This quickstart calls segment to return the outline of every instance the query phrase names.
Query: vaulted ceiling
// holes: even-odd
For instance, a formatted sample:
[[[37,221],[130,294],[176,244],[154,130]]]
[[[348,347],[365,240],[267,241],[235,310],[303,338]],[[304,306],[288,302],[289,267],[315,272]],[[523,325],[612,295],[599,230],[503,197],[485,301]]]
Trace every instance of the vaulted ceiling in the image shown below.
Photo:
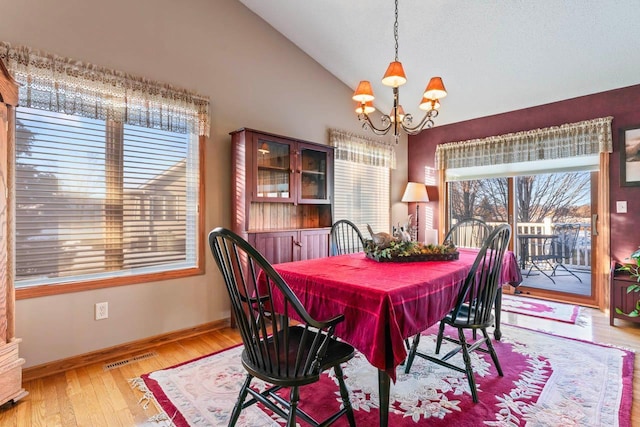
[[[485,0],[399,0],[399,54],[409,82],[400,89],[401,102],[407,111],[420,116],[417,106],[430,76],[442,76],[449,94],[443,101],[437,124],[452,123],[632,85],[640,84],[640,3],[636,0],[597,1],[591,0]],[[374,86],[376,107],[387,114],[392,105],[391,90],[379,82],[394,56],[394,38],[393,34],[394,0],[239,0],[353,90],[360,80],[370,80]]]

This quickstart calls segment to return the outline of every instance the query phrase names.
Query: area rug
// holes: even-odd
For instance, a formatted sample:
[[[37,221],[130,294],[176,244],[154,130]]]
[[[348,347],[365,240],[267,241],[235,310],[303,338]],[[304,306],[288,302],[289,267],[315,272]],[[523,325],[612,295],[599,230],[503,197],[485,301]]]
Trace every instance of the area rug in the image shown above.
[[[417,358],[410,374],[404,374],[402,365],[398,369],[398,379],[391,389],[390,426],[397,426],[616,426],[625,427],[630,426],[634,353],[623,349],[565,338],[509,325],[502,325],[503,339],[494,343],[505,375],[499,378],[488,355],[472,352],[472,357],[480,403],[473,404],[467,381],[463,374]],[[162,413],[153,420],[164,426],[225,426],[246,373],[239,362],[242,345],[130,380],[143,393],[142,402],[155,403]],[[378,395],[377,372],[360,353],[343,368],[358,426],[378,425]],[[320,383],[303,387],[301,394],[301,406],[318,419],[337,409],[340,399],[335,379],[331,373],[323,375]],[[243,411],[238,426],[284,426],[284,420],[254,404]],[[428,353],[435,348],[435,329],[424,332],[420,345],[422,351]],[[450,360],[463,367],[461,355]],[[445,341],[441,354],[446,354],[451,344]],[[265,385],[255,379],[253,385],[260,390]],[[334,425],[347,426],[345,418]]]
[[[503,294],[502,299],[502,311],[511,312],[547,319],[575,324],[580,312],[580,307],[576,305],[555,302],[527,297],[522,297]]]

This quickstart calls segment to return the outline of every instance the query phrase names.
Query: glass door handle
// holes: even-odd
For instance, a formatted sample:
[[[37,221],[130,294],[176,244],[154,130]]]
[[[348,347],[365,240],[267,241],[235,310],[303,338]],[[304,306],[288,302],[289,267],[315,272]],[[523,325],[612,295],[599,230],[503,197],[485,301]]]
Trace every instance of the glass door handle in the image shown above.
[[[591,235],[594,236],[598,236],[597,225],[597,219],[598,215],[597,214],[593,214],[592,217],[591,225],[592,231]]]

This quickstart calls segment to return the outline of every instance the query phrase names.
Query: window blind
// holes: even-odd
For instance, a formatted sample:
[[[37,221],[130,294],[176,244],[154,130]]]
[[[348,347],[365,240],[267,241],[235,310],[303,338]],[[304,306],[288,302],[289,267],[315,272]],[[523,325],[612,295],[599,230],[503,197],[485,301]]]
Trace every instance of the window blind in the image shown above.
[[[48,111],[19,107],[16,116],[16,286],[21,287],[161,271],[196,265],[196,254],[198,166],[197,134],[179,133]]]
[[[366,239],[370,237],[366,227],[368,223],[375,232],[390,232],[390,171],[388,167],[368,165],[367,164],[335,159],[335,187],[334,220],[348,219],[355,223],[361,231]]]

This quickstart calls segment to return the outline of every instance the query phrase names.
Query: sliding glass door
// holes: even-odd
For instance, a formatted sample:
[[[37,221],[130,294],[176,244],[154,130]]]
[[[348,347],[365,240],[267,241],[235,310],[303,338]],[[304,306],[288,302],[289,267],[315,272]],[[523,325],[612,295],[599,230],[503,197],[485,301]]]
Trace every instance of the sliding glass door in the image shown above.
[[[591,222],[594,210],[591,200],[596,200],[596,172],[581,171],[577,172],[561,172],[512,177],[482,178],[448,182],[448,227],[463,219],[472,217],[482,219],[492,227],[504,223],[510,224],[514,233],[512,239],[512,249],[517,256],[523,273],[523,283],[520,290],[528,294],[570,300],[576,298],[592,298],[593,292],[591,277],[592,235]]]

